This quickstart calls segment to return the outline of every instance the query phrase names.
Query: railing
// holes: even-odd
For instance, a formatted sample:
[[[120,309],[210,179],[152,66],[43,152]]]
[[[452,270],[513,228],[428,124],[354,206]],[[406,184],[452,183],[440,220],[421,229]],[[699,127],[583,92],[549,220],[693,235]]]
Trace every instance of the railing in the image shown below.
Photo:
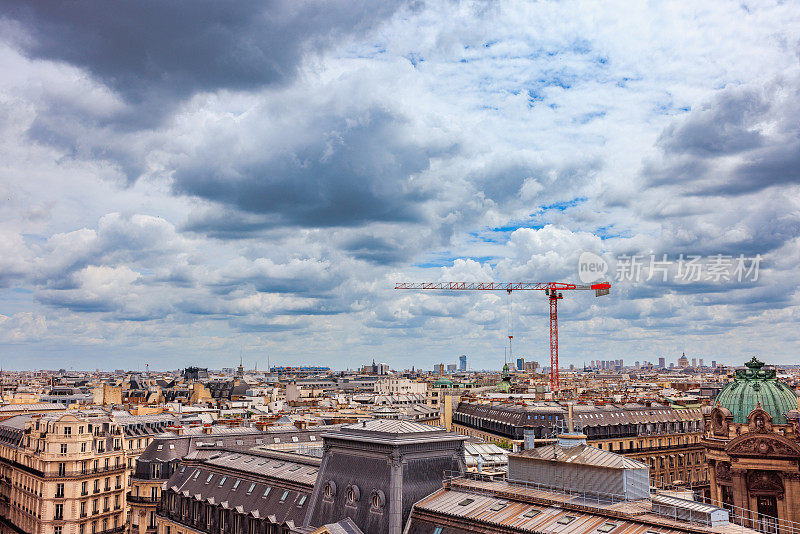
[[[150,504],[157,504],[161,498],[156,497],[146,496],[135,496],[128,492],[127,495],[127,502]]]
[[[523,498],[527,497],[551,503],[556,502],[568,508],[595,510],[607,515],[612,514],[635,517],[644,514],[654,514],[666,520],[711,528],[720,524],[707,512],[696,512],[691,509],[691,502],[706,504],[727,511],[729,523],[739,526],[742,533],[750,529],[767,534],[800,534],[800,523],[761,514],[754,511],[714,500],[695,493],[691,488],[665,485],[660,488],[649,488],[650,497],[668,492],[675,492],[675,495],[665,495],[687,501],[687,506],[671,506],[667,503],[661,502],[657,503],[657,510],[653,510],[651,499],[629,500],[618,494],[601,494],[579,491],[566,488],[557,488],[537,483],[522,481],[502,481],[511,488],[506,492],[494,487],[475,484],[459,485],[458,480],[469,480],[481,482],[492,482],[489,472],[473,472],[445,471],[443,485],[447,488],[454,487],[460,491],[496,497],[509,493],[513,493]],[[688,499],[680,496],[688,492],[692,494]],[[483,470],[488,471],[490,467],[484,465]]]
[[[763,514],[759,514],[757,511],[741,507],[728,503],[709,498],[695,492],[690,488],[669,485],[665,485],[659,490],[653,488],[654,491],[668,491],[679,492],[692,491],[694,501],[715,506],[723,509],[729,512],[729,521],[739,526],[756,530],[768,534],[800,534],[800,523]]]
[[[630,500],[619,494],[599,494],[565,488],[557,488],[537,483],[522,481],[504,481],[503,483],[511,488],[508,493],[521,493],[521,497],[530,497],[551,503],[557,502],[568,507],[601,511],[605,514],[612,513],[623,515],[637,515],[651,511],[643,505],[642,500]],[[462,473],[458,471],[444,471],[444,487],[452,487],[455,483],[459,490],[490,496],[496,496],[503,491],[490,487],[483,487],[471,484],[463,486],[458,485],[458,480],[473,480],[481,482],[494,482],[489,478],[489,473],[477,472]]]

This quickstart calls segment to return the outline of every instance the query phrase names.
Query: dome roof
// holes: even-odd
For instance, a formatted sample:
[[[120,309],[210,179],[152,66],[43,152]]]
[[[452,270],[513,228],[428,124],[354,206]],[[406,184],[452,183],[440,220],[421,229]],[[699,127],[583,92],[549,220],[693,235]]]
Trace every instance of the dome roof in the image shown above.
[[[775,379],[776,373],[774,369],[761,370],[764,364],[753,357],[751,361],[746,363],[748,370],[737,370],[733,381],[729,383],[721,390],[716,399],[721,406],[732,413],[735,423],[747,423],[747,417],[759,404],[763,410],[770,414],[773,424],[787,424],[786,412],[797,408],[797,396],[791,387]]]
[[[441,377],[439,378],[438,378],[434,385],[434,387],[448,387],[453,385],[453,381],[446,377]]]

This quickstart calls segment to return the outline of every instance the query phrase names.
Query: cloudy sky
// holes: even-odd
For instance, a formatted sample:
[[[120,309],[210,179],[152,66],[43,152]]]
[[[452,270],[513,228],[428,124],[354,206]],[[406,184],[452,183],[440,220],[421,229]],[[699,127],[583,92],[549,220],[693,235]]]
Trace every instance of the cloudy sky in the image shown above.
[[[397,281],[578,281],[578,256],[588,250],[608,261],[612,295],[597,299],[589,292],[566,293],[560,307],[562,365],[599,359],[652,360],[687,356],[736,364],[756,354],[770,363],[797,363],[800,310],[800,11],[795,2],[606,2],[584,1],[399,2],[362,0],[237,2],[0,2],[0,365],[7,368],[178,368],[192,363],[217,368],[237,363],[241,352],[247,366],[314,364],[350,369],[375,358],[400,369],[452,361],[465,352],[473,369],[501,367],[509,327],[515,335],[514,355],[545,362],[548,356],[547,301],[542,292],[514,293],[511,314],[505,293],[395,292]],[[719,266],[749,258],[749,276],[719,276]],[[706,270],[692,279],[677,261],[682,253]],[[668,262],[664,275],[647,275],[650,255]],[[637,257],[644,266],[641,277],[625,275]]]

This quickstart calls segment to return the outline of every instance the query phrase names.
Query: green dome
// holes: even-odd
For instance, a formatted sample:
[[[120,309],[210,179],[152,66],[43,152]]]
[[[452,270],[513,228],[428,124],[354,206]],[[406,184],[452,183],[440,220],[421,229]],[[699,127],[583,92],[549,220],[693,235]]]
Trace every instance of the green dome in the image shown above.
[[[721,390],[716,399],[722,407],[728,409],[733,415],[735,423],[747,423],[747,417],[759,404],[763,410],[770,414],[773,424],[787,424],[786,412],[797,408],[797,397],[792,388],[775,379],[776,373],[774,369],[761,370],[764,364],[754,357],[751,361],[746,363],[748,370],[737,370],[733,381],[729,383]]]

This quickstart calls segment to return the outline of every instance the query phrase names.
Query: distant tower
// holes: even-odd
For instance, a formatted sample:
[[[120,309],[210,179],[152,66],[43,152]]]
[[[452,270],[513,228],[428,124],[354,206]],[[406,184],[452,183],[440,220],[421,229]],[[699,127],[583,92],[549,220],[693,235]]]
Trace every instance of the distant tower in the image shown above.
[[[242,357],[240,354],[240,363],[237,369],[236,374],[237,377],[242,378],[244,375],[244,371]]]

